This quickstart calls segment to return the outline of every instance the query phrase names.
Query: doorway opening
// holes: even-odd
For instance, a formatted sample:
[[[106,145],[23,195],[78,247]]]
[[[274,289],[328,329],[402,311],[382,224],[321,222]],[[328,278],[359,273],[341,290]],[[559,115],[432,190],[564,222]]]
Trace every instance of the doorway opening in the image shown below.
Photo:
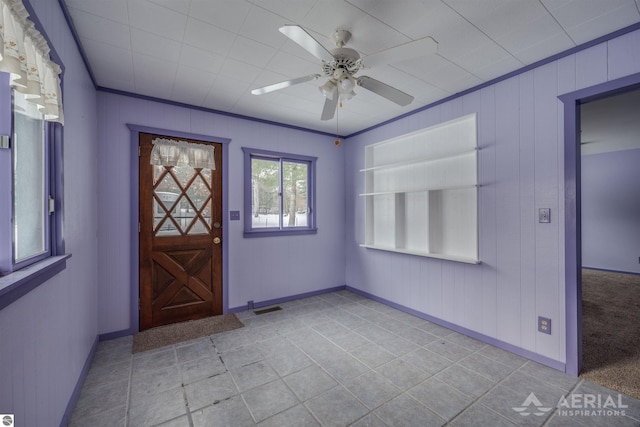
[[[580,200],[581,224],[582,336],[583,362],[580,377],[640,399],[640,328],[640,217],[640,116],[640,89],[580,104]]]
[[[580,106],[591,102],[640,89],[640,73],[630,75],[620,78],[565,94],[558,97],[564,105],[564,236],[565,272],[565,313],[566,317],[565,332],[566,341],[565,346],[566,355],[565,372],[578,377],[583,367],[582,306],[582,250],[581,197],[581,152],[580,145],[581,139]]]

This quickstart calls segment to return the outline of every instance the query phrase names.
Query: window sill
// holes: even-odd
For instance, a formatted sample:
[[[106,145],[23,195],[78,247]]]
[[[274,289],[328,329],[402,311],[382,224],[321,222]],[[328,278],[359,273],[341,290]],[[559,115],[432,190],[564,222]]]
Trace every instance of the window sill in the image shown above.
[[[283,236],[300,235],[304,235],[317,234],[318,228],[306,228],[302,229],[298,228],[282,230],[267,229],[263,230],[256,230],[244,231],[244,238],[265,237]]]
[[[29,292],[47,281],[66,268],[66,260],[71,257],[71,253],[59,256],[53,256],[7,275],[0,277],[0,310],[14,302]]]

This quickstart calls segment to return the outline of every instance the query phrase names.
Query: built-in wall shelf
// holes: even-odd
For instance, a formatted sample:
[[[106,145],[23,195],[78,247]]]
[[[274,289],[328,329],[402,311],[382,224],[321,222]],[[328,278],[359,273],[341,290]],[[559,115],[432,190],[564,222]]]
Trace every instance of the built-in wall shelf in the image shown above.
[[[409,160],[393,163],[380,165],[362,169],[361,168],[360,172],[364,172],[374,170],[386,169],[400,167],[404,167],[409,166],[415,164],[435,162],[436,161],[447,158],[452,158],[457,156],[461,156],[475,152],[478,149],[474,149],[473,151],[466,150],[463,152],[457,154],[443,155],[441,156],[443,157],[424,158],[411,159]]]
[[[440,254],[425,252],[424,251],[410,250],[396,248],[366,245],[367,244],[362,244],[361,247],[378,250],[387,251],[406,254],[411,255],[427,257],[433,258],[453,261],[466,263],[473,264],[479,264],[482,262],[477,259]]]
[[[471,114],[445,123],[365,147],[365,166],[361,171],[365,176],[365,191],[360,195],[365,198],[365,242],[363,247],[476,264],[480,262],[478,256],[477,203],[478,184],[477,179],[477,147],[476,114]]]
[[[358,195],[362,196],[371,196],[393,194],[418,192],[431,191],[446,190],[465,189],[475,188],[479,186],[476,183],[471,185],[453,186],[444,188],[440,187],[426,188],[422,188],[411,190],[399,190],[382,192],[370,193],[362,193]]]

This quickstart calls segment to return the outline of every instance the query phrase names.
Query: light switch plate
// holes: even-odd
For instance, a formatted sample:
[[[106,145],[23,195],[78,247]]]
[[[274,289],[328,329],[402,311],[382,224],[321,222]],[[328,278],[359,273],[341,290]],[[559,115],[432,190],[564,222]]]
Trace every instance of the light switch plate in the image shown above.
[[[550,208],[540,208],[539,211],[539,223],[550,223]]]
[[[234,221],[236,220],[240,220],[240,211],[230,211],[230,220]]]

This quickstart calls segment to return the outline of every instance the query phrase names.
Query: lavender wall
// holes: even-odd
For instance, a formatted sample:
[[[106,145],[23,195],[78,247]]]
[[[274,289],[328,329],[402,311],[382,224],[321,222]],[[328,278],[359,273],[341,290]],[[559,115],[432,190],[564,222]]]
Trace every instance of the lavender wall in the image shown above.
[[[582,266],[627,272],[640,273],[640,184],[640,149],[613,152],[582,156],[582,262]]]
[[[49,281],[0,311],[0,406],[3,413],[16,413],[16,425],[33,426],[47,426],[59,424],[96,337],[97,331],[97,245],[96,241],[97,223],[97,199],[96,192],[97,146],[95,138],[97,131],[96,95],[83,63],[57,3],[50,0],[30,0],[31,4],[66,68],[63,96],[66,120],[64,128],[65,238],[67,252],[74,254],[67,262],[67,268]]]
[[[345,267],[343,242],[344,230],[344,147],[336,148],[331,137],[318,134],[175,106],[99,91],[99,164],[98,169],[99,223],[98,241],[99,249],[99,333],[108,333],[126,330],[133,324],[131,317],[131,287],[137,285],[130,280],[133,256],[130,243],[131,208],[130,195],[133,186],[137,186],[137,177],[131,175],[130,134],[126,125],[130,124],[230,139],[229,145],[228,180],[224,185],[228,192],[228,210],[243,210],[243,155],[241,147],[245,146],[318,157],[317,166],[317,219],[318,233],[314,235],[281,237],[243,238],[243,221],[228,221],[228,284],[227,307],[232,308],[246,306],[248,300],[260,302],[344,285]]]
[[[564,171],[563,105],[556,96],[635,73],[640,72],[640,56],[636,53],[640,40],[640,31],[635,31],[407,117],[383,127],[352,137],[346,142],[346,221],[347,285],[563,364],[566,360],[565,310]],[[473,112],[478,113],[479,169],[479,251],[482,265],[471,265],[378,251],[359,247],[364,241],[364,202],[358,195],[364,189],[363,174],[357,171],[364,166],[364,146]],[[552,335],[537,333],[536,316],[551,317],[554,326]],[[551,208],[551,224],[537,223],[537,209]]]
[[[250,300],[261,301],[324,289],[346,283],[356,288],[560,362],[565,360],[564,310],[563,131],[562,107],[555,96],[640,72],[640,32],[634,32],[350,139],[340,148],[335,148],[330,137],[106,93],[96,95],[58,5],[50,0],[30,1],[66,68],[64,99],[66,116],[64,157],[65,177],[65,236],[67,252],[73,253],[66,270],[0,312],[0,399],[3,411],[15,413],[21,425],[52,425],[61,420],[97,334],[125,330],[131,326],[131,205],[129,196],[136,177],[131,177],[130,138],[126,123],[229,138],[228,209],[242,211],[242,145],[318,156],[318,235],[248,239],[242,238],[242,221],[229,222],[228,307],[238,307]],[[476,266],[363,249],[357,246],[364,241],[362,187],[363,146],[473,112],[478,112],[480,152],[480,184],[479,212],[481,265]],[[535,333],[535,316],[552,317],[554,334],[550,336]],[[536,209],[549,206],[552,211],[552,224],[537,224]]]

